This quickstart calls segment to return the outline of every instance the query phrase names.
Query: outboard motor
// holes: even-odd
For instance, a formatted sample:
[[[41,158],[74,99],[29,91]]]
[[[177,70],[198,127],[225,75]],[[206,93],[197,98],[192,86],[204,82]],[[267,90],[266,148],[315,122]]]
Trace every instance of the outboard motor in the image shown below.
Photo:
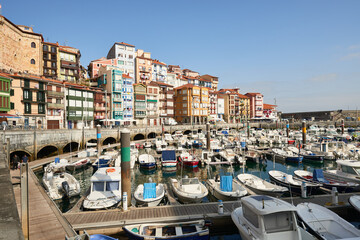
[[[62,189],[65,194],[66,197],[69,197],[69,185],[67,181],[63,181],[62,184]]]

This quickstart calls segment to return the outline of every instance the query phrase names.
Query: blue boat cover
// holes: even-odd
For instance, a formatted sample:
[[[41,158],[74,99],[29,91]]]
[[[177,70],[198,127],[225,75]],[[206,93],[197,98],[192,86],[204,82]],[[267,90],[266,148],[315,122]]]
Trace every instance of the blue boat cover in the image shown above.
[[[176,160],[176,157],[175,150],[166,150],[162,151],[162,160],[166,161],[167,160]]]
[[[60,158],[56,157],[55,159],[55,163],[60,163]]]
[[[103,165],[104,164],[108,164],[109,160],[110,159],[103,158],[99,158],[98,164]]]
[[[90,238],[90,240],[116,240],[116,239],[105,235],[99,234],[94,234],[96,235],[91,235]]]
[[[221,132],[221,133],[225,135],[228,135],[228,132],[224,130]]]
[[[313,174],[313,180],[316,181],[324,183],[325,183],[329,182],[324,178],[323,171],[322,169],[314,169]]]
[[[221,191],[230,192],[232,191],[232,176],[221,176],[220,179],[220,187]]]
[[[144,183],[144,194],[143,192],[144,199],[155,198],[156,198],[156,183]]]

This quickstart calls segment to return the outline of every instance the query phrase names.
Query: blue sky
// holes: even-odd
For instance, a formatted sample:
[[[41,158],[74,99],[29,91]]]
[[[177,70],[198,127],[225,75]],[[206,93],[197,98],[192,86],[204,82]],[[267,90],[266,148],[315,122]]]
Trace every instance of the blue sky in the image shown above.
[[[65,0],[59,1],[37,0],[0,0],[3,15],[16,24],[33,26],[35,31],[43,34],[45,41],[56,42],[79,48],[82,54],[81,62],[85,67],[92,60],[105,56],[114,42],[127,42],[152,53],[152,58],[168,63],[219,77],[221,88],[240,87],[241,93],[252,92],[262,92],[266,103],[274,104],[275,99],[279,110],[287,112],[347,109],[360,109],[360,1],[356,0],[305,0],[291,1],[287,0],[219,1],[186,0],[180,1],[121,1]]]

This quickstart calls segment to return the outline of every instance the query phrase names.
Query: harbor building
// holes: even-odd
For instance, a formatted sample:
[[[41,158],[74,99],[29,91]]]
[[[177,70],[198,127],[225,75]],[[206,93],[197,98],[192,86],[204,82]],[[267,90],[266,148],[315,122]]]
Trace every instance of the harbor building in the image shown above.
[[[223,97],[218,93],[217,94],[217,117],[220,121],[220,119],[224,121],[225,117],[224,119],[225,109],[225,102]]]
[[[135,56],[136,58],[135,46],[127,43],[121,42],[115,42],[114,44],[109,51],[107,57],[107,59],[117,59],[118,61],[118,66],[122,72],[128,75],[133,78],[135,77]]]
[[[260,93],[246,93],[245,95],[249,97],[250,99],[250,118],[255,119],[257,118],[261,118],[263,114],[263,95]]]
[[[26,127],[30,126],[34,126],[38,128],[46,128],[45,122],[46,120],[46,87],[47,79],[27,74],[17,74],[12,75],[13,80],[11,86],[14,93],[10,98],[10,100],[13,104],[14,108],[9,111],[9,113],[14,115],[21,116],[21,118],[17,120],[16,125],[21,125]]]
[[[88,70],[90,78],[95,78],[99,76],[99,71],[101,66],[107,66],[109,65],[114,66],[118,66],[118,63],[122,61],[121,60],[113,59],[108,59],[104,57],[103,57],[96,60],[91,61],[88,66]]]
[[[264,102],[263,107],[263,115],[262,117],[263,119],[276,120],[278,119],[278,115],[276,107],[277,107],[277,105],[265,104]]]
[[[153,71],[152,74],[152,81],[162,82],[166,82],[167,78],[167,66],[166,64],[155,59],[155,60],[152,61],[152,67]]]
[[[146,109],[147,125],[150,126],[155,126],[160,125],[159,118],[159,85],[154,82],[150,82],[150,83],[146,85],[147,89],[146,102]]]
[[[208,115],[209,97],[209,89],[205,87],[201,87],[190,84],[188,84],[175,88],[175,120],[179,123],[203,123],[207,122]]]
[[[66,98],[66,115],[67,125],[68,129],[80,129],[84,127],[94,128],[94,91],[89,89],[84,86],[72,83],[67,82],[66,84],[65,82],[66,88],[65,94]]]
[[[95,90],[94,93],[94,119],[95,125],[102,124],[101,120],[111,119],[110,113],[111,113],[110,105],[111,99],[111,93],[106,91],[102,91],[104,90],[100,88],[92,88]]]
[[[147,90],[146,85],[145,85],[141,83],[138,83],[133,85],[134,93],[134,119],[136,120],[136,124],[139,125],[145,125],[147,124],[146,117],[146,112],[147,114],[146,107],[146,100]]]
[[[165,83],[159,82],[155,82],[159,87],[159,105],[158,103],[160,120],[159,124],[165,123],[165,119],[174,118],[174,90],[173,86]]]
[[[132,120],[133,118],[133,96],[134,92],[133,89],[133,85],[134,83],[133,78],[128,75],[124,74],[122,74],[122,94],[121,92],[123,103],[123,120]]]
[[[59,47],[59,44],[55,43],[53,43],[43,42],[43,47],[42,45],[43,51],[43,74],[46,78],[57,79],[61,76],[57,75],[60,74],[60,61],[58,57],[59,55],[58,51]]]
[[[46,94],[47,97],[46,102],[47,106],[46,119],[47,129],[61,129],[66,128],[65,114],[64,109],[65,111],[65,87],[63,83],[63,82],[56,80],[51,79],[47,79]]]
[[[111,119],[119,120],[123,120],[123,106],[122,89],[123,81],[122,77],[123,73],[119,67],[107,65],[108,66],[102,66],[99,71],[98,86],[99,87],[104,89],[106,93],[111,93],[110,109],[111,113],[110,115]]]
[[[209,91],[209,120],[216,121],[216,120],[218,117],[218,96],[217,92],[210,90]]]
[[[217,91],[218,89],[218,81],[219,83],[218,77],[213,76],[206,74],[207,75],[202,75],[201,78],[204,79],[209,80],[211,83],[211,87],[213,91]]]
[[[41,75],[43,71],[42,54],[42,49],[43,35],[34,32],[32,27],[20,25],[16,25],[6,18],[0,14],[0,40],[1,44],[0,57],[0,70],[5,71],[11,73],[19,72],[23,73],[27,73],[35,75]]]
[[[182,71],[179,65],[168,65],[168,72],[177,74],[178,76],[182,75]]]
[[[13,107],[13,104],[11,104],[10,99],[10,95],[13,95],[14,92],[13,91],[11,88],[11,83],[12,79],[10,76],[10,75],[4,73],[0,73],[0,113],[6,113],[10,111]]]
[[[248,120],[250,117],[250,98],[245,95],[240,94],[238,88],[233,88],[235,89],[221,89],[220,88],[219,93],[224,99],[225,109],[224,118],[225,116],[225,121],[229,123],[240,123],[240,122]]]
[[[136,65],[135,63],[136,69],[136,79],[135,77],[136,83],[142,83],[147,84],[151,82],[153,78],[152,73],[153,75],[153,67],[152,63],[151,54],[150,52],[145,52],[141,49],[137,49],[136,54],[136,61],[135,59]]]
[[[59,46],[60,68],[60,73],[58,77],[61,81],[62,80],[74,83],[79,83],[80,77],[80,56],[81,58],[80,50],[72,47],[66,46]]]

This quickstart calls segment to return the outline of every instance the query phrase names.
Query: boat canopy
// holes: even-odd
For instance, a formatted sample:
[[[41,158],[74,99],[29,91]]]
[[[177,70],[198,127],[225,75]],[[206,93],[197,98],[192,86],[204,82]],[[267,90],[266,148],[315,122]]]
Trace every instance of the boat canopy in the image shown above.
[[[156,198],[156,183],[144,183],[144,194],[143,192],[144,199],[155,198]]]
[[[324,178],[323,171],[322,169],[314,169],[313,174],[313,179],[316,181],[324,183],[325,183],[329,182]]]
[[[162,153],[162,159],[165,160],[176,160],[176,157],[175,150],[163,150]]]
[[[221,191],[227,192],[231,192],[232,190],[232,176],[221,176],[220,179],[220,185]]]

